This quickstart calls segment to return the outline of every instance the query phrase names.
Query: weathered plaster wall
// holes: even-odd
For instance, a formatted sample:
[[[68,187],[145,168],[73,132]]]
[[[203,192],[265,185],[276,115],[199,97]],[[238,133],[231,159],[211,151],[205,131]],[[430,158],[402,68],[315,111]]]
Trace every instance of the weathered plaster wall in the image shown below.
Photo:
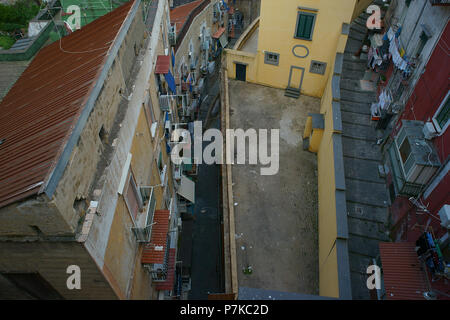
[[[73,241],[67,242],[48,242],[41,241],[37,242],[0,242],[0,272],[21,272],[25,273],[34,272],[38,272],[64,299],[116,299],[116,296],[82,244]],[[67,287],[67,280],[69,276],[66,272],[69,265],[79,265],[81,273],[81,290],[69,290]]]
[[[213,14],[213,10],[214,6],[217,1],[211,1],[211,3],[194,18],[187,32],[178,48],[176,52],[175,59],[176,61],[174,69],[174,73],[180,74],[180,68],[183,63],[190,68],[191,61],[188,56],[190,43],[192,43],[194,49],[193,54],[198,60],[197,65],[195,70],[198,80],[201,64],[201,45],[199,36],[202,31],[202,26],[205,26],[207,30],[207,35],[212,36],[218,29],[218,23],[212,24]]]

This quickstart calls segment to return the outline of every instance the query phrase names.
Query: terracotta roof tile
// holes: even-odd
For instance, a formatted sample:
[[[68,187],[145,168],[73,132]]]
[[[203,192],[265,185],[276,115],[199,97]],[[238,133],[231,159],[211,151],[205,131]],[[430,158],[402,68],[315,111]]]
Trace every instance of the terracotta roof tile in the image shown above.
[[[160,264],[164,263],[164,258],[167,247],[167,235],[169,228],[169,221],[170,211],[166,210],[155,210],[153,221],[154,225],[152,227],[150,243],[145,245],[144,249],[142,254],[141,263],[146,264],[151,264],[155,263]],[[161,250],[155,250],[155,247],[161,247]]]
[[[176,250],[175,248],[171,248],[170,250],[169,248],[169,259],[167,277],[165,281],[164,282],[160,282],[156,284],[156,290],[172,290],[174,286],[175,274],[175,260]]]
[[[188,18],[190,13],[198,6],[203,2],[203,0],[199,0],[183,5],[182,5],[170,10],[170,18],[172,25],[175,24],[177,33],[179,33],[184,25]]]

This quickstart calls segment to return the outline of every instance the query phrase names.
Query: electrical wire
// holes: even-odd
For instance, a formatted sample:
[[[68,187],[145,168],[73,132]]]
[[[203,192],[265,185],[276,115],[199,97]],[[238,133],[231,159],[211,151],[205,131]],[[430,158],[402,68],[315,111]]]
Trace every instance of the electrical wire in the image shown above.
[[[98,48],[89,50],[76,52],[77,51],[69,51],[62,48],[62,36],[57,25],[53,15],[52,14],[50,10],[51,9],[59,9],[63,10],[63,8],[61,7],[51,7],[53,8],[48,8],[48,13],[52,20],[56,28],[56,30],[59,36],[59,47],[62,52],[70,54],[77,54],[90,53],[101,50],[108,49],[111,47],[110,45],[103,47]]]

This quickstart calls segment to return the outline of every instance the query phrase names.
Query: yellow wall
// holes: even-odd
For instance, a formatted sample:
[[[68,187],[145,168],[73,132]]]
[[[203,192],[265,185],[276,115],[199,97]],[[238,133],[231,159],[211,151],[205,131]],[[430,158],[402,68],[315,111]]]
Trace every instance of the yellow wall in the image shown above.
[[[236,79],[236,62],[242,63],[247,65],[246,76],[247,82],[257,83],[257,76],[256,78],[257,70],[257,55],[246,52],[228,49],[225,49],[227,67],[229,78]]]
[[[319,291],[321,296],[339,297],[340,293],[339,289],[338,258],[338,254],[336,246],[336,240],[338,236],[336,196],[335,153],[333,141],[333,135],[342,134],[334,129],[338,126],[334,122],[333,111],[332,104],[337,98],[333,97],[332,88],[332,80],[334,73],[334,59],[330,66],[330,72],[321,101],[320,113],[324,115],[325,128],[321,142],[317,153],[318,161],[318,171],[319,229]],[[343,53],[348,36],[341,34],[337,42],[336,53]]]
[[[260,25],[258,44],[259,59],[258,78],[260,83],[284,89],[288,86],[290,67],[295,66],[305,68],[302,93],[313,96],[321,97],[327,81],[335,55],[337,44],[342,28],[342,24],[350,22],[356,0],[320,0],[302,0],[278,1],[262,0],[261,6]],[[318,9],[314,28],[312,41],[303,40],[294,38],[299,6]],[[325,75],[314,74],[309,72],[311,60],[314,60],[327,63],[327,69]],[[280,54],[279,66],[274,66],[264,63],[264,51],[274,52]],[[292,52],[294,45],[305,45],[309,50],[309,56],[305,58],[297,58]]]
[[[248,63],[247,72],[247,81],[284,89],[288,86],[291,66],[299,67],[304,69],[302,88],[301,93],[321,98],[331,71],[337,47],[343,49],[344,43],[339,43],[343,23],[350,23],[355,8],[356,0],[286,0],[282,1],[262,0],[259,27],[258,50],[256,56],[249,57],[248,53],[226,50],[227,60],[227,67],[230,79],[235,77],[234,61]],[[314,28],[312,41],[294,38],[299,6],[319,10],[316,12],[304,11],[317,14]],[[321,75],[309,72],[312,60],[328,63],[325,74]],[[266,51],[280,54],[279,65],[276,66],[264,63],[264,56]],[[294,55],[292,51],[295,45],[302,45],[308,47],[309,55],[303,59]],[[302,48],[297,48],[296,52],[303,55],[306,50]],[[302,72],[297,70],[299,79]]]

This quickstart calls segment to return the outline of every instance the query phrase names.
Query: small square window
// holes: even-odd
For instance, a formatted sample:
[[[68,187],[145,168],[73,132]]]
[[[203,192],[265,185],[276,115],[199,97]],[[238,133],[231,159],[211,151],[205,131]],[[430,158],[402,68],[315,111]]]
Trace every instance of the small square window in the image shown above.
[[[270,52],[265,52],[265,57],[264,61],[266,64],[279,65],[279,54]]]
[[[314,74],[324,75],[326,70],[327,63],[326,63],[313,60],[311,62],[310,69],[310,73],[316,73]]]
[[[437,111],[433,117],[433,124],[434,122],[436,128],[440,134],[442,134],[450,124],[450,91],[448,91],[447,95],[446,95]]]

